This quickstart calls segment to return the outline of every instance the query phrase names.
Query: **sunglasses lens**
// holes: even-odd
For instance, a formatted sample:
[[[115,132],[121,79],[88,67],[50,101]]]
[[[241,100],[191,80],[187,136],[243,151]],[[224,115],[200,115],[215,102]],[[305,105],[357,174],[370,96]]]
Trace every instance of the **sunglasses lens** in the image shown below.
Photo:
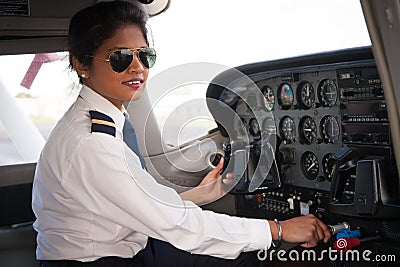
[[[149,68],[153,67],[155,63],[156,59],[156,53],[155,49],[151,48],[144,48],[138,51],[140,52],[138,53],[140,61],[141,61],[144,66],[144,67]]]
[[[124,71],[131,65],[134,55],[132,51],[128,49],[120,49],[122,50],[118,50],[111,53],[109,59],[112,70],[119,73]],[[143,48],[139,50],[138,55],[140,60],[145,68],[150,68],[154,66],[156,59],[156,54],[155,49],[151,48]]]
[[[128,68],[132,62],[134,56],[132,51],[128,49],[123,49],[111,53],[109,59],[112,70],[119,73],[122,72]]]

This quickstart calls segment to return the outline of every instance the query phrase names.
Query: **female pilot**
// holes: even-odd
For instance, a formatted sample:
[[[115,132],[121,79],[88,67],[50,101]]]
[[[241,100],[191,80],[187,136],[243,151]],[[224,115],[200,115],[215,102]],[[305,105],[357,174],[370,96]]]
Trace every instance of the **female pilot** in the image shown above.
[[[304,216],[281,222],[234,217],[203,210],[192,203],[204,200],[204,196],[194,193],[177,194],[175,190],[158,184],[151,175],[142,168],[139,154],[130,149],[124,141],[125,110],[122,104],[126,101],[139,99],[145,87],[149,71],[155,61],[155,50],[149,47],[146,29],[146,15],[140,7],[124,1],[98,2],[74,15],[70,23],[68,42],[71,66],[80,78],[82,86],[79,96],[53,130],[40,156],[34,178],[32,206],[37,219],[34,224],[37,235],[37,257],[41,262],[41,266],[251,266],[257,266],[256,251],[269,248],[273,241],[301,242],[306,247],[315,246],[319,240],[329,241],[330,234],[326,226],[313,216]],[[207,175],[202,184],[209,184],[220,178],[222,163]],[[221,186],[213,186],[210,195],[221,194]]]

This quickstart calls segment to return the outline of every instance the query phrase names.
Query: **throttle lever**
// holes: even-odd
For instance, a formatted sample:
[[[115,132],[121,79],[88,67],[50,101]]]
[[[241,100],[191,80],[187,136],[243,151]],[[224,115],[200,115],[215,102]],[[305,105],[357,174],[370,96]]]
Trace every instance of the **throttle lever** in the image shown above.
[[[350,229],[350,224],[347,222],[343,222],[335,225],[327,225],[332,235],[337,234],[339,231],[347,229]]]

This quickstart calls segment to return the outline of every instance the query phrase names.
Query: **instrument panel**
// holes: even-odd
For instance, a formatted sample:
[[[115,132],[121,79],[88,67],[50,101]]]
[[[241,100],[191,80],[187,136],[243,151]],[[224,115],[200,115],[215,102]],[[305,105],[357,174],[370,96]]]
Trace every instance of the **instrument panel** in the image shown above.
[[[394,225],[398,225],[400,205],[400,181],[395,162],[383,87],[370,47],[324,53],[296,58],[257,63],[241,66],[234,70],[220,74],[209,87],[207,97],[219,101],[219,105],[206,104],[217,123],[221,134],[230,138],[229,150],[224,153],[229,155],[228,172],[234,172],[238,185],[230,193],[235,194],[235,208],[239,216],[285,220],[300,215],[313,214],[327,224],[335,224],[344,220],[357,227],[363,227],[371,235],[381,230],[390,239],[398,241],[377,219],[391,219]],[[248,154],[248,163],[243,160]]]
[[[309,69],[301,72],[297,71],[281,73],[267,74],[252,78],[252,82],[247,85],[237,81],[241,91],[235,110],[240,119],[239,124],[248,129],[248,135],[251,144],[258,143],[263,136],[277,134],[282,141],[279,149],[283,167],[282,176],[286,184],[298,185],[325,190],[329,190],[332,170],[332,164],[328,162],[333,152],[342,146],[341,133],[339,99],[339,93],[336,69],[319,70]],[[254,92],[258,90],[262,93]]]
[[[276,137],[276,141],[272,140],[275,157],[279,170],[279,178],[283,184],[325,191],[329,193],[337,165],[334,155],[344,147],[349,147],[362,151],[364,158],[383,157],[391,166],[393,159],[385,100],[379,75],[370,48],[361,48],[350,51],[340,51],[272,62],[258,63],[243,66],[232,72],[222,73],[223,80],[216,78],[217,89],[210,85],[207,96],[225,104],[236,114],[231,117],[226,115],[226,110],[209,107],[216,121],[225,121],[225,126],[219,125],[221,133],[232,140],[232,147],[239,149],[248,154],[255,155],[251,160],[250,165],[263,167],[264,171],[274,165],[269,163],[264,166],[261,160],[266,144]],[[258,173],[259,177],[255,177],[248,167],[245,178],[249,183],[254,178],[266,181],[271,175]],[[272,188],[264,184],[261,188]],[[265,158],[271,158],[271,154]]]

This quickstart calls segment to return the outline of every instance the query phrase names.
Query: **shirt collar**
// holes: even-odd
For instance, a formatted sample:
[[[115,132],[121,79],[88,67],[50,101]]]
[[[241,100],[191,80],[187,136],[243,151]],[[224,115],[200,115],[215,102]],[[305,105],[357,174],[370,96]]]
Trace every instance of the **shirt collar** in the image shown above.
[[[103,113],[109,116],[113,119],[115,124],[118,131],[122,132],[123,126],[125,121],[125,117],[122,111],[115,107],[112,103],[102,96],[87,86],[83,85],[79,95],[90,105],[90,109],[98,111]]]

